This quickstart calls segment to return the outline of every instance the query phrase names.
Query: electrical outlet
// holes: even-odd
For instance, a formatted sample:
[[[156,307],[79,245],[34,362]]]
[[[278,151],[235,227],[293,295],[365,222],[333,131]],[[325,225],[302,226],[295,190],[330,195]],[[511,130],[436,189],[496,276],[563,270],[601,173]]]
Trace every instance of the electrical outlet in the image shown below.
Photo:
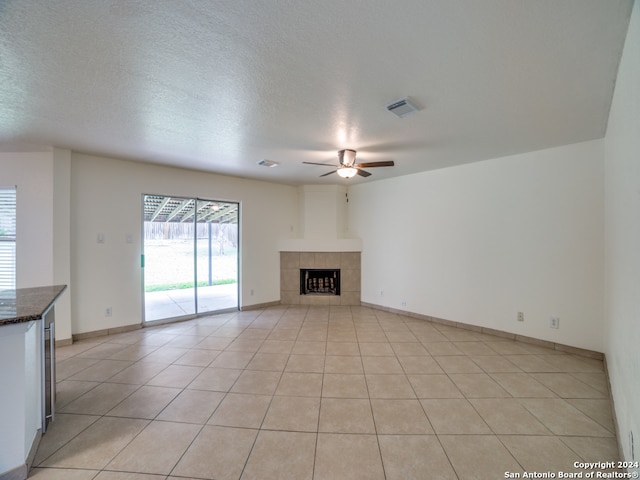
[[[112,307],[107,307],[105,310],[105,314],[104,312],[105,317],[111,317],[112,315]]]
[[[384,296],[384,291],[382,290],[380,290],[380,296]]]
[[[524,322],[524,313],[522,312],[518,312],[517,315],[517,321],[520,322]]]
[[[407,303],[406,304],[406,300],[402,300],[401,305],[404,307],[406,307]]]
[[[550,328],[559,329],[559,321],[560,321],[559,317],[551,317],[550,320]]]

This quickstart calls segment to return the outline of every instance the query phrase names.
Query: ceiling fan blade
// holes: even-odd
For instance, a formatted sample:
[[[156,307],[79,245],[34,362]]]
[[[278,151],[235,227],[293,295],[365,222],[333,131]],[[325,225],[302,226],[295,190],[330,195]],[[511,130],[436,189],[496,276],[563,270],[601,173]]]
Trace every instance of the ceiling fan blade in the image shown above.
[[[304,164],[317,165],[324,166],[333,167],[336,165],[328,164],[324,163],[310,162],[303,161],[302,163]]]
[[[385,167],[394,166],[394,161],[381,161],[377,162],[373,162],[361,163],[354,165],[358,168],[362,167],[366,168],[381,167]]]
[[[320,177],[324,177],[334,173],[338,170],[334,170],[332,171],[331,171],[325,174],[321,175],[320,176]]]
[[[359,168],[357,170],[357,174],[363,177],[367,177],[372,175],[372,174],[366,171]]]

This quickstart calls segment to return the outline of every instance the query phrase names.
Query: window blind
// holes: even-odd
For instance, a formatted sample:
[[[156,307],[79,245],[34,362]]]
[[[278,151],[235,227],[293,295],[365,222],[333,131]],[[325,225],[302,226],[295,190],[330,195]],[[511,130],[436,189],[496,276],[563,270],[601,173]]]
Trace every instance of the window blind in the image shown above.
[[[14,289],[16,285],[16,187],[12,186],[6,187],[0,186],[0,290],[5,289]]]

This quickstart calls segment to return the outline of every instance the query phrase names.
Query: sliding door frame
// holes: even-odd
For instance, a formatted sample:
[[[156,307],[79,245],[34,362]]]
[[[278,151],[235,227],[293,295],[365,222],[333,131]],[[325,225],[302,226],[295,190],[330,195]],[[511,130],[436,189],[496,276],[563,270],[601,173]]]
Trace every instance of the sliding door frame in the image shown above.
[[[149,326],[186,320],[206,315],[240,310],[240,287],[241,281],[240,274],[241,256],[240,217],[241,213],[240,202],[236,201],[203,199],[199,197],[173,196],[162,194],[154,194],[142,193],[141,250],[141,274],[142,304],[141,309],[143,326]],[[151,320],[147,320],[147,303],[145,269],[145,250],[146,244],[145,225],[148,221],[149,213],[147,202],[148,197],[156,201],[161,199],[151,221],[156,219],[160,211],[168,202],[178,200],[183,201],[183,206],[175,210],[185,209],[189,201],[193,203],[183,213],[187,219],[192,216],[193,232],[193,299],[194,313],[187,313],[183,315],[165,317]],[[217,222],[206,222],[208,217],[219,218],[214,210],[213,214],[200,211],[212,205],[216,206],[223,205],[232,213],[228,218],[235,219],[236,229],[235,278],[235,305],[213,310],[200,311],[198,288],[198,225],[202,223],[210,225]],[[211,266],[211,249],[207,260]],[[168,220],[162,223],[169,223]],[[174,216],[178,214],[174,211]]]

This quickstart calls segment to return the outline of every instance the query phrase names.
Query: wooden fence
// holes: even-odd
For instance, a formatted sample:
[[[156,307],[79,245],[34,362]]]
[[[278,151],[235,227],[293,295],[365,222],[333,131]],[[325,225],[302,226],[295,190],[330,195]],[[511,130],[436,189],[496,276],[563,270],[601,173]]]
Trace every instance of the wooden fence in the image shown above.
[[[193,239],[194,235],[194,223],[144,222],[144,236],[145,240],[186,240]],[[223,242],[231,245],[237,248],[238,240],[238,224],[200,223],[196,225],[196,234],[198,239],[204,239],[209,238],[209,231],[212,238],[219,242]]]

